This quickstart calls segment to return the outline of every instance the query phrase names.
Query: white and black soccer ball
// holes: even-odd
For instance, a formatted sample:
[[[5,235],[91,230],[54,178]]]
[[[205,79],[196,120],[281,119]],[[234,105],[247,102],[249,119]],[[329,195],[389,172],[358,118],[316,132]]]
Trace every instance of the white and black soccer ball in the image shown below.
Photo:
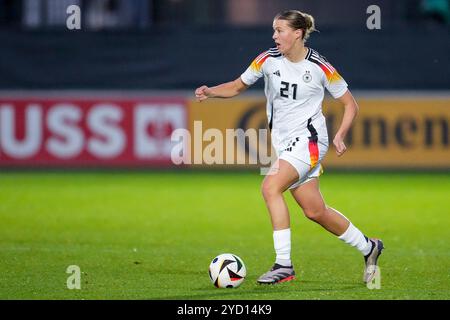
[[[211,282],[218,288],[235,288],[241,285],[244,280],[246,276],[246,268],[241,258],[233,254],[229,253],[219,255],[213,259],[209,267],[209,274]]]

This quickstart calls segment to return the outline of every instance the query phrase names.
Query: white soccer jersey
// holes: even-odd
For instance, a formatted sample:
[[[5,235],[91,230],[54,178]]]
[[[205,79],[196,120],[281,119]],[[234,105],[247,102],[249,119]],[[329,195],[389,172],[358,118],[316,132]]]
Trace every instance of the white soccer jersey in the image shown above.
[[[272,142],[277,151],[284,149],[293,138],[311,135],[311,130],[308,130],[308,124],[313,123],[315,128],[325,126],[321,130],[328,140],[325,123],[325,119],[322,113],[322,105],[325,87],[334,98],[340,98],[347,90],[347,83],[326,59],[313,49],[309,48],[305,59],[297,63],[293,63],[286,58],[275,48],[271,48],[258,56],[241,76],[242,81],[247,85],[251,85],[264,75],[265,83],[265,93],[267,100],[267,114],[269,126],[272,130]]]

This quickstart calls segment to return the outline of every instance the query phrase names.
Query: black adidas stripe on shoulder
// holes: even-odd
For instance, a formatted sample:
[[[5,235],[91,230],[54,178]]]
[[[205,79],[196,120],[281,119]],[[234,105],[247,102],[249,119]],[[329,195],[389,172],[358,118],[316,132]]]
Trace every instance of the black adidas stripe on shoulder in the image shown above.
[[[282,56],[282,55],[276,47],[273,47],[271,48],[267,51],[270,55],[272,57],[278,57]]]
[[[326,69],[330,72],[332,73],[334,72],[334,68],[333,67],[324,56],[321,55],[316,51],[310,48],[308,53],[306,59],[318,65],[323,69],[325,68]]]
[[[308,50],[307,56],[306,54],[305,60],[309,60],[314,50],[310,48]]]
[[[315,59],[325,63],[328,63],[329,65],[329,62],[327,58],[316,51],[316,50],[309,48],[309,51],[307,57],[308,61],[311,58],[315,58]]]

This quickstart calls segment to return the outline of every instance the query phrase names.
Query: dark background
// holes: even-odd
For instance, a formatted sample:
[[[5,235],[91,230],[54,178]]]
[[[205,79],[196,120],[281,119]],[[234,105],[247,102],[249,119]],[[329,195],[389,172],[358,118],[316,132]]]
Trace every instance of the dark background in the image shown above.
[[[289,9],[296,9],[312,14],[316,20],[316,27],[320,32],[312,34],[308,44],[330,60],[354,89],[371,90],[444,90],[450,89],[450,40],[450,13],[448,0],[386,0],[376,1],[354,0],[335,1],[321,0],[310,1],[228,0],[222,1],[190,0],[0,0],[0,89],[183,89],[190,90],[206,82],[211,85],[235,79],[245,70],[255,56],[272,46],[272,19],[276,13]],[[66,25],[66,9],[71,3],[81,7],[81,30],[69,30]],[[365,26],[369,15],[365,10],[374,3],[381,8],[381,30],[370,30]],[[264,85],[261,80],[255,87]]]

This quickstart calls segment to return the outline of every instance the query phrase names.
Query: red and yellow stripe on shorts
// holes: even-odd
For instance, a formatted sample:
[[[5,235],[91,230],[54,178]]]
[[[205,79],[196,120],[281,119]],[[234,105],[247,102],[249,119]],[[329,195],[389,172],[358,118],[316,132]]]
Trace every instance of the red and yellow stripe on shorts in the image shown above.
[[[319,156],[319,152],[317,140],[315,141],[314,141],[310,139],[308,147],[309,147],[310,159],[310,166],[311,168],[315,167],[318,162]]]
[[[309,142],[308,146],[310,155],[310,168],[312,168],[316,166],[318,162],[319,158],[318,137],[317,131],[314,127],[311,122],[311,117],[308,121],[307,127],[311,134],[309,138]]]

